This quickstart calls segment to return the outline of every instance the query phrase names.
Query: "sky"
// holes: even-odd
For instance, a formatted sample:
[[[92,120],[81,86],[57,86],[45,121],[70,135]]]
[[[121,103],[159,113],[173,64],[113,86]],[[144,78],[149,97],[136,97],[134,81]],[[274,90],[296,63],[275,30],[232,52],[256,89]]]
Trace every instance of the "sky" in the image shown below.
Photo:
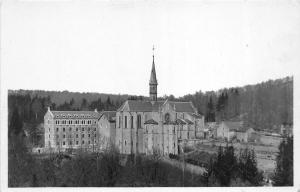
[[[93,0],[83,1],[17,1],[2,1],[1,12],[1,87],[7,89],[29,89],[108,93],[119,94],[149,95],[149,83],[152,61],[152,47],[155,46],[154,54],[158,84],[158,96],[169,95],[181,96],[199,91],[205,91],[216,90],[227,87],[243,86],[273,79],[299,75],[300,47],[300,1],[200,1],[97,1]]]

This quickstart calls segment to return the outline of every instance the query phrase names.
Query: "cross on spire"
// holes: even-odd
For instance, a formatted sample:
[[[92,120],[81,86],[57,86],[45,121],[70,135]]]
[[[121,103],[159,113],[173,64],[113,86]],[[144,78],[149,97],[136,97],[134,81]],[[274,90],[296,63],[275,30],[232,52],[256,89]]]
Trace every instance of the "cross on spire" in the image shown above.
[[[155,48],[153,44],[152,52],[153,50],[153,58],[154,56],[154,52]]]

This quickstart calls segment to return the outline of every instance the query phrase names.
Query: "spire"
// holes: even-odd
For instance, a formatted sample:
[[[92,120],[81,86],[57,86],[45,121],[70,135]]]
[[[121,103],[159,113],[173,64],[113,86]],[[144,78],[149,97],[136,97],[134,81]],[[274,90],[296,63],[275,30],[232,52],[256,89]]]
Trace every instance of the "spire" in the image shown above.
[[[152,49],[153,51],[153,57],[152,68],[151,73],[150,80],[149,84],[156,84],[157,86],[158,82],[157,84],[156,73],[155,69],[154,54],[154,45]]]
[[[152,67],[150,79],[149,83],[149,87],[150,99],[152,101],[156,101],[157,99],[157,85],[158,85],[156,77],[155,65],[154,60],[154,45],[153,47],[153,58]]]

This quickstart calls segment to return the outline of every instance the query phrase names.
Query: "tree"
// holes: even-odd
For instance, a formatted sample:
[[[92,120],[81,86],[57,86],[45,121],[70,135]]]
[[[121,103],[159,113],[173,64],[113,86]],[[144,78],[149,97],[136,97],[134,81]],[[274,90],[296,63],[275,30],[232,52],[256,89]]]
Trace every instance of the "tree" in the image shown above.
[[[39,120],[37,119],[43,117],[38,115],[40,114],[41,116],[42,114],[41,115],[42,110],[42,104],[39,98],[36,96],[33,100],[33,101],[31,105],[32,112],[34,113],[34,120],[37,121]]]
[[[232,146],[228,146],[228,145],[224,148],[220,146],[218,150],[218,153],[216,161],[213,166],[213,171],[219,183],[223,186],[229,186],[231,181],[231,179],[235,179],[236,175],[237,167],[237,160],[234,154],[234,149]]]
[[[80,109],[83,111],[89,110],[88,109],[88,103],[86,99],[84,97],[82,100]]]
[[[23,123],[21,117],[19,115],[18,109],[16,106],[13,111],[13,113],[10,121],[9,128],[9,133],[14,133],[15,135],[19,135],[22,131]]]
[[[276,167],[273,178],[273,185],[276,186],[293,186],[293,137],[288,137],[283,140],[279,146],[279,152],[276,159]]]
[[[263,178],[262,172],[259,171],[257,167],[257,163],[255,153],[253,149],[251,150],[250,151],[247,147],[246,149],[240,151],[239,161],[238,165],[241,178],[243,181],[247,181],[251,183],[252,185],[257,186],[261,185]]]
[[[214,105],[211,95],[208,103],[207,106],[206,121],[209,122],[214,122],[215,120],[215,112]]]

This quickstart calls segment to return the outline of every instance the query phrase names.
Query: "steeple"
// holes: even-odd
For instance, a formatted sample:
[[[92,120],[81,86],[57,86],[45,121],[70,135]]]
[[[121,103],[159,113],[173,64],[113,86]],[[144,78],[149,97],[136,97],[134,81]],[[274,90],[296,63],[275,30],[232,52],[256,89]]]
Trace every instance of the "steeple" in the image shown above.
[[[155,101],[157,100],[157,85],[158,85],[156,77],[155,65],[154,58],[154,45],[153,48],[153,58],[152,67],[151,74],[150,78],[149,85],[150,100]]]

